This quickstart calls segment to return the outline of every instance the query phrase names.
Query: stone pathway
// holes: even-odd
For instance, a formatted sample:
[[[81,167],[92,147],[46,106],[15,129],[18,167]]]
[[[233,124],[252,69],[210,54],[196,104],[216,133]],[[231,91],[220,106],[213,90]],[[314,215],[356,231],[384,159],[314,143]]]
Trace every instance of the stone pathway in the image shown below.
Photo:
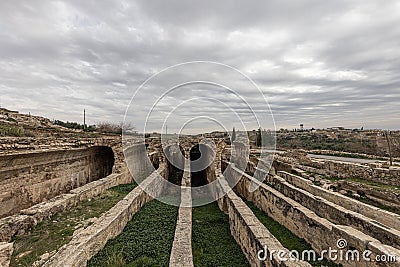
[[[178,217],[173,245],[170,258],[170,266],[193,266],[192,243],[192,220],[191,185],[190,160],[186,160],[185,165],[184,173],[182,179],[182,185],[181,204],[179,210]]]

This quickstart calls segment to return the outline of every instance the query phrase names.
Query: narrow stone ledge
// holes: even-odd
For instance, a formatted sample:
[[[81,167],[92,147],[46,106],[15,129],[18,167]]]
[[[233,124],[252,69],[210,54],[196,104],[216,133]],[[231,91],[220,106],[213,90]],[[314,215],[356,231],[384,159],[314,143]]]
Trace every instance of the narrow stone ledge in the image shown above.
[[[284,179],[278,176],[275,176],[268,178],[270,184],[276,189],[287,197],[302,204],[308,209],[314,212],[322,218],[326,218],[333,223],[351,226],[369,235],[374,236],[381,242],[385,244],[389,244],[394,247],[400,248],[400,232],[387,226],[377,223],[365,216],[354,211],[345,208],[326,199],[317,197],[311,193],[295,186],[289,183]]]
[[[188,187],[186,188],[182,188],[181,197],[181,205],[178,212],[178,216],[173,244],[171,252],[169,266],[174,267],[179,267],[183,266],[188,267],[194,266],[193,262],[192,245],[192,218],[191,195],[191,190],[190,186],[191,184],[190,161],[186,159],[184,172],[182,180],[182,187]]]
[[[141,188],[159,188],[153,183],[157,183],[157,178],[159,174],[165,175],[165,168],[162,166],[145,180],[142,184],[129,193],[125,198],[118,202],[115,206],[105,213],[94,223],[85,229],[78,230],[74,235],[71,241],[59,249],[57,253],[48,260],[43,266],[46,267],[56,267],[60,266],[77,267],[86,266],[88,260],[104,247],[108,240],[114,238],[122,232],[126,225],[132,218],[135,213],[146,203],[153,199]],[[162,187],[159,192],[161,194]]]
[[[383,255],[387,251],[397,252],[397,249],[387,245],[384,245],[374,238],[359,231],[350,226],[336,225],[323,218],[319,217],[313,212],[268,186],[263,183],[255,192],[249,193],[248,189],[250,184],[255,179],[247,174],[242,173],[242,177],[235,189],[240,195],[244,196],[262,210],[269,216],[283,225],[299,237],[303,238],[318,252],[326,250],[330,247],[333,249],[337,248],[336,243],[338,239],[342,238],[346,239],[349,248],[356,249],[361,252],[369,247],[373,248],[374,255]],[[388,265],[386,263],[372,262],[368,262],[368,266],[395,266],[400,266],[399,257],[397,257],[398,262],[392,262]],[[365,261],[353,262],[339,261],[345,266],[366,266]]]
[[[3,267],[8,267],[10,264],[11,257],[13,252],[13,243],[1,242],[0,243],[0,266]]]
[[[132,182],[132,178],[129,173],[123,173],[119,174],[113,174],[99,180],[86,184],[79,188],[72,190],[68,193],[55,197],[47,201],[35,205],[27,209],[21,210],[20,214],[14,215],[0,219],[0,241],[9,242],[12,238],[14,236],[21,232],[23,232],[55,214],[63,211],[75,205],[81,201],[86,200],[99,194],[112,187],[120,184]]]
[[[304,266],[311,266],[309,263],[302,261],[293,262],[280,260],[277,254],[271,251],[282,251],[289,252],[268,230],[256,217],[250,209],[235,193],[231,191],[224,197],[227,203],[231,232],[237,243],[238,243],[251,266],[295,266],[299,267]],[[265,250],[266,256],[266,260],[260,260],[257,253],[261,250]]]
[[[188,207],[180,207],[178,217],[173,245],[171,252],[169,266],[174,266],[178,267],[183,266],[188,267],[193,266],[192,243],[192,208]],[[190,220],[187,219],[190,218]]]
[[[285,172],[281,171],[277,173],[280,176],[291,184],[300,188],[307,191],[312,194],[323,198],[333,203],[341,206],[345,208],[361,214],[372,219],[377,221],[387,226],[400,231],[400,215],[387,211],[378,208],[361,202],[348,197],[343,195],[336,192],[333,192],[315,185],[310,181],[299,176]]]

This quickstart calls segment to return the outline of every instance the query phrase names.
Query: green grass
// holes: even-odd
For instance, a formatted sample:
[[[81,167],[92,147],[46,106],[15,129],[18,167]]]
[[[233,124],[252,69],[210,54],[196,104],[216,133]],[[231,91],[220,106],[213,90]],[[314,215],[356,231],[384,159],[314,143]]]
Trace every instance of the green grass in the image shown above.
[[[332,182],[336,182],[342,180],[349,181],[361,184],[368,185],[377,189],[377,190],[381,189],[392,190],[390,191],[400,192],[400,187],[396,186],[393,186],[377,182],[353,177],[349,178],[341,178],[329,176],[325,176],[321,175],[320,174],[321,178],[328,180]],[[346,196],[347,196],[360,201],[366,204],[368,204],[393,213],[400,214],[400,210],[397,208],[384,205],[377,202],[365,196],[361,196],[361,198],[358,198],[354,197],[352,193],[347,193]],[[341,188],[337,186],[333,186],[333,190],[338,192]],[[319,186],[321,185],[321,183],[317,181],[313,181],[313,184]],[[312,175],[312,173],[308,172],[306,172],[307,174]]]
[[[371,199],[366,196],[362,196],[358,198],[354,197],[355,196],[351,193],[347,193],[346,196],[347,196],[354,199],[369,205],[374,206],[383,210],[384,210],[395,213],[400,215],[400,209],[398,208],[388,206],[377,202],[372,199]]]
[[[324,179],[328,180],[332,182],[336,182],[342,180],[344,180],[344,178],[341,178],[333,176],[327,176],[321,175],[320,177]]]
[[[318,174],[319,173],[309,172],[308,171],[304,173],[308,174],[306,175],[312,176],[316,175],[323,179],[328,180],[332,182],[336,182],[342,180],[346,179],[345,178],[341,178],[333,176],[329,176]]]
[[[178,214],[178,207],[172,206],[153,200],[142,207],[142,209],[136,213],[130,222],[126,226],[123,232],[113,240],[109,240],[104,248],[88,262],[88,266],[99,267],[103,266],[112,267],[127,266],[131,267],[136,266],[168,266],[174,237],[176,222]]]
[[[15,118],[8,117],[7,120],[8,122],[12,122],[17,123],[17,120],[13,119]]]
[[[311,245],[307,243],[304,239],[298,237],[285,227],[270,217],[268,216],[251,202],[244,200],[249,207],[260,221],[261,223],[265,225],[268,230],[274,235],[283,246],[289,250],[294,250],[298,251],[301,256],[301,252],[306,250],[310,250],[312,249]],[[340,265],[324,259],[323,261],[307,261],[313,266],[326,266],[337,267],[342,265]]]
[[[394,190],[395,191],[400,192],[400,187],[398,186],[394,186],[382,183],[375,181],[368,180],[354,177],[349,178],[345,179],[346,181],[350,181],[367,185],[372,186],[379,189],[379,188],[384,189]]]
[[[375,155],[366,156],[368,155],[355,154],[343,153],[339,152],[327,153],[315,151],[313,151],[312,154],[321,155],[331,156],[349,158],[360,159],[381,160],[385,161],[389,159],[388,158],[373,156]]]
[[[135,188],[136,184],[128,184],[126,185],[121,185],[111,188],[98,196],[91,199],[91,201],[83,201],[76,206],[68,210],[52,216],[49,220],[43,221],[25,233],[14,238],[14,252],[11,261],[11,266],[30,266],[44,253],[53,251],[70,241],[76,226],[83,223],[87,219],[101,216],[101,214],[108,210]]]
[[[228,216],[221,212],[215,202],[205,206],[193,208],[193,224],[192,243],[194,266],[249,266],[247,261],[239,246],[231,235]]]
[[[0,125],[0,136],[5,136],[20,137],[24,136],[24,130],[22,127],[8,126],[4,125]]]
[[[282,135],[278,135],[276,140],[278,149],[285,148],[299,149],[312,150],[326,150],[337,151],[338,154],[345,152],[351,153],[376,154],[378,150],[377,142],[375,140],[367,139],[362,140],[358,138],[351,137],[347,138],[341,138],[337,139],[326,136],[321,136],[313,134],[305,133],[306,134],[300,133],[301,134]]]

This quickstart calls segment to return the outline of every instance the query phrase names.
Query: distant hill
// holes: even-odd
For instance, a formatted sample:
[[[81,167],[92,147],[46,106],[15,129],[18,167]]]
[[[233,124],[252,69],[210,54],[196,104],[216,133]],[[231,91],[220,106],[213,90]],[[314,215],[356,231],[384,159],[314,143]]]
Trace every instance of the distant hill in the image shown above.
[[[28,114],[22,114],[17,111],[14,111],[3,108],[0,108],[0,136],[28,137],[32,137],[47,136],[56,134],[62,136],[74,133],[79,133],[84,135],[88,134],[81,130],[77,130],[69,129],[65,127],[59,125],[53,124],[50,119],[39,116],[32,115]]]

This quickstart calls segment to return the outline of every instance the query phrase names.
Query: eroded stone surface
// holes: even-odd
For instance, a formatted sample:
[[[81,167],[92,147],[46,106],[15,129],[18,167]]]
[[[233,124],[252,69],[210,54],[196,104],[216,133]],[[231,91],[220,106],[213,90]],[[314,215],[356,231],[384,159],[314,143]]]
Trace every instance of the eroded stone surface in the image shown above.
[[[10,263],[12,252],[13,254],[13,243],[0,242],[0,266],[3,267],[8,267]]]
[[[181,194],[181,205],[178,212],[178,218],[176,226],[175,235],[171,252],[169,266],[175,267],[186,266],[188,267],[193,266],[192,241],[192,217],[191,196],[191,192],[190,187],[191,183],[190,170],[190,162],[186,159],[184,173],[182,179],[182,186],[186,187]]]
[[[75,205],[80,201],[86,200],[97,195],[114,186],[125,183],[132,183],[132,178],[129,173],[122,173],[120,174],[114,174],[93,182],[71,191],[70,193],[58,196],[50,200],[33,206],[27,209],[21,211],[21,214],[14,215],[0,219],[0,241],[10,241],[13,236],[23,232],[27,229],[35,225],[41,221],[48,218],[57,213],[65,210]]]
[[[368,262],[368,266],[400,266],[400,250],[387,245],[384,245],[374,238],[367,235],[356,229],[349,226],[337,225],[317,215],[297,202],[285,196],[281,193],[265,184],[260,183],[250,176],[242,173],[242,178],[234,190],[252,202],[269,216],[283,225],[295,234],[310,243],[314,250],[319,251],[325,250],[329,248],[336,248],[336,243],[338,239],[343,238],[347,240],[349,247],[362,251],[369,248],[370,244],[375,244],[371,249],[373,248],[374,255],[384,254],[388,249],[397,256],[397,262],[386,263]],[[363,261],[357,262],[341,262],[345,266],[366,266],[367,263]],[[259,187],[256,191],[250,193],[249,189],[251,183],[258,183]],[[239,171],[232,168],[228,168],[227,171]]]
[[[0,206],[2,207],[0,211],[0,217],[3,217],[14,214],[23,209],[52,198],[63,193],[66,193],[73,189],[111,174],[114,163],[114,153],[110,147],[101,146],[84,149],[60,150],[44,152],[38,152],[22,154],[4,155],[0,155]]]
[[[124,198],[120,201],[112,208],[95,221],[92,225],[84,229],[79,229],[75,232],[71,241],[67,244],[60,248],[58,252],[46,262],[43,266],[48,267],[68,266],[72,267],[75,266],[77,267],[86,266],[88,260],[104,247],[107,241],[115,237],[122,232],[126,225],[132,218],[135,213],[146,203],[153,199],[141,188],[152,188],[154,194],[157,190],[160,194],[163,189],[159,184],[155,183],[157,174],[156,172],[144,180],[141,185],[137,187]],[[166,175],[165,167],[161,166],[158,171],[163,177]]]
[[[279,172],[279,176],[283,177],[286,180],[290,183],[296,186],[309,192],[315,196],[318,196],[327,200],[333,203],[340,205],[345,208],[364,215],[381,223],[400,231],[400,215],[380,209],[376,207],[366,204],[343,195],[339,193],[328,190],[315,185],[310,181],[301,177],[285,172]]]

